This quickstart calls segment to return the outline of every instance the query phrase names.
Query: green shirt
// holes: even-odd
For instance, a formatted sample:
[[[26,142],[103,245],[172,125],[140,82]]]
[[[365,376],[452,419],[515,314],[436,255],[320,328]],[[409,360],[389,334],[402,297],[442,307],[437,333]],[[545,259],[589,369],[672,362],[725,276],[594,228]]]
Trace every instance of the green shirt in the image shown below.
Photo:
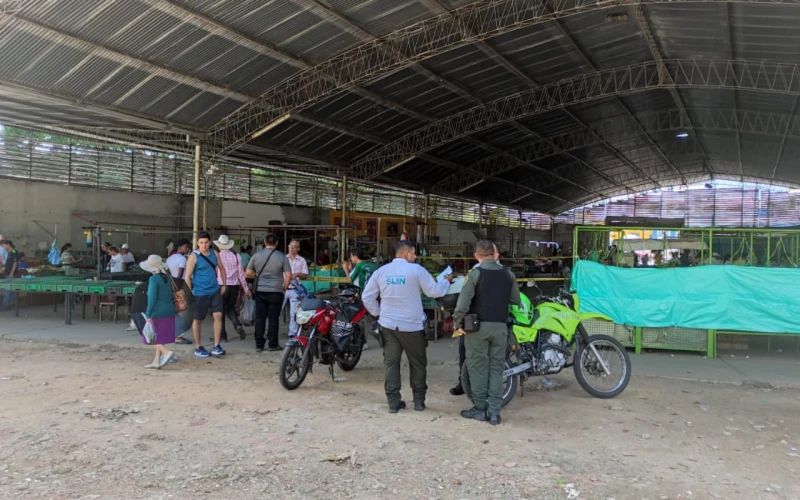
[[[363,290],[372,274],[376,271],[377,267],[373,262],[361,261],[353,269],[350,274],[350,278],[353,284]]]

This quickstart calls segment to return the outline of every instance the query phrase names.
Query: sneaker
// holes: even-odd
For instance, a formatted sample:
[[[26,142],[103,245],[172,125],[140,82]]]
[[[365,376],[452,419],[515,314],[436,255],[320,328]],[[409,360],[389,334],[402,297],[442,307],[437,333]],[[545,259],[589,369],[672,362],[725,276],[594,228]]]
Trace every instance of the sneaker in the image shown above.
[[[279,344],[278,346],[274,346],[268,347],[265,349],[270,352],[275,352],[282,351],[282,348]]]
[[[128,331],[136,331],[137,329],[135,322],[131,319],[130,322],[129,327],[125,330]]]
[[[210,355],[206,349],[202,346],[200,346],[194,351],[195,356],[202,358],[206,358],[210,356]]]
[[[222,356],[226,354],[226,353],[223,348],[219,345],[215,346],[211,352],[212,356]]]

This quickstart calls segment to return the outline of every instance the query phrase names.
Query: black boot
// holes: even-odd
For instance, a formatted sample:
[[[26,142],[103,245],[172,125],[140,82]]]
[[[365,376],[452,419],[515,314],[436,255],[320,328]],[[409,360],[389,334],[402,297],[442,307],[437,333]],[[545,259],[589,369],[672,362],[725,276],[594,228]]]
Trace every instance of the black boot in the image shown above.
[[[450,394],[454,396],[460,396],[465,394],[465,392],[462,385],[459,380],[459,383],[454,387],[449,390]]]
[[[485,411],[478,409],[474,407],[470,409],[462,411],[461,414],[462,417],[468,419],[472,419],[480,421],[485,421],[488,419]]]
[[[398,413],[400,409],[405,409],[407,405],[406,405],[405,401],[401,400],[398,404],[389,406],[389,413],[394,414]]]

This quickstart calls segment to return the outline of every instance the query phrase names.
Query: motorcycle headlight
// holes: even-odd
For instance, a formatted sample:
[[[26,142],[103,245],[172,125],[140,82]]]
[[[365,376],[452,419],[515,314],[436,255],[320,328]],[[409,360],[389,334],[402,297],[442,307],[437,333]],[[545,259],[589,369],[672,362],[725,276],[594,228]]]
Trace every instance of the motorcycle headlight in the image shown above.
[[[303,325],[307,323],[311,320],[314,315],[314,311],[307,311],[299,310],[296,314],[296,321],[298,325]]]

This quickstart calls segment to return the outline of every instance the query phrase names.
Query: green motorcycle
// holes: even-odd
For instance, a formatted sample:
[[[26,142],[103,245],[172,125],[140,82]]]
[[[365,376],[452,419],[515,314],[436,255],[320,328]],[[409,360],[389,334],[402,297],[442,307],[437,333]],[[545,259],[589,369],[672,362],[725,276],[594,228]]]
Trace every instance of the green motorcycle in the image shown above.
[[[509,343],[504,374],[503,407],[512,400],[524,381],[531,377],[553,375],[571,366],[581,387],[596,398],[612,398],[623,392],[629,382],[631,374],[631,363],[627,352],[618,340],[606,335],[589,335],[581,322],[590,319],[612,322],[609,317],[596,313],[581,313],[578,295],[561,290],[552,298],[541,294],[532,301],[521,293],[521,306],[510,306],[509,319]],[[466,394],[472,399],[466,362],[462,367],[461,380]],[[530,282],[529,286],[536,286]]]

